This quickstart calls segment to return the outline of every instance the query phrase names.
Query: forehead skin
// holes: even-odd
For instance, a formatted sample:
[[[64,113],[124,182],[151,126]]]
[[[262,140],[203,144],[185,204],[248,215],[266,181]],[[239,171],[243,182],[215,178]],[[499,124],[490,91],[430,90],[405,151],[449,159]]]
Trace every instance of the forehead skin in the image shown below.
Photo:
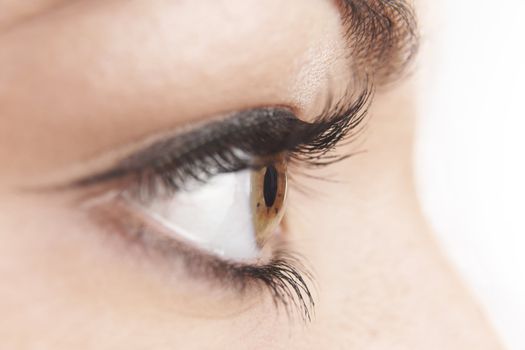
[[[239,294],[184,277],[160,264],[135,256],[106,236],[70,202],[67,194],[43,195],[15,191],[20,186],[31,185],[51,172],[61,173],[72,164],[79,164],[81,172],[92,169],[83,160],[154,133],[235,109],[280,104],[295,108],[304,119],[316,114],[319,107],[316,98],[334,80],[348,81],[347,51],[337,7],[332,2],[320,0],[253,0],[35,1],[31,3],[11,0],[0,4],[0,315],[0,347],[8,349],[437,349],[498,349],[497,342],[476,306],[440,254],[421,215],[413,187],[411,170],[412,111],[412,88],[409,83],[377,96],[363,148],[369,152],[325,170],[329,174],[341,174],[344,180],[333,183],[304,179],[301,187],[319,190],[306,197],[291,189],[287,223],[295,247],[315,269],[318,284],[315,320],[306,326],[277,312],[263,293],[239,298]]]

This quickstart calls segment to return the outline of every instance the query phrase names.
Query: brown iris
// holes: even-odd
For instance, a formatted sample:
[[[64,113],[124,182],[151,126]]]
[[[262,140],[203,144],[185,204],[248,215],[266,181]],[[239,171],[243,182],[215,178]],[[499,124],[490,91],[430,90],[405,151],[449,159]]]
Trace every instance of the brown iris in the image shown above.
[[[287,187],[286,164],[284,160],[279,160],[260,169],[252,174],[252,187],[251,200],[254,217],[254,224],[256,235],[256,240],[259,247],[262,247],[266,241],[270,238],[276,230],[284,214],[284,207]]]

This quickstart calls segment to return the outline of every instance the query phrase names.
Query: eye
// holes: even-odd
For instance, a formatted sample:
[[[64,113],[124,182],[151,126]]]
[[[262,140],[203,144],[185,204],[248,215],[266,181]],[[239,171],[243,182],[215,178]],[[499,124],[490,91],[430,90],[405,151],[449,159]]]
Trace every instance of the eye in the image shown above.
[[[186,241],[207,252],[219,256],[225,260],[240,262],[261,260],[263,247],[274,237],[280,233],[279,224],[283,217],[287,186],[286,164],[284,160],[279,160],[257,170],[244,170],[233,173],[220,174],[213,177],[205,183],[197,183],[175,192],[168,196],[157,197],[139,205],[151,218],[165,227],[167,232],[173,239]]]
[[[183,130],[146,140],[143,147],[123,158],[107,169],[72,181],[64,187],[80,190],[84,197],[81,202],[89,215],[108,234],[116,234],[144,254],[137,257],[177,267],[182,266],[188,277],[203,281],[215,281],[242,292],[263,287],[269,292],[277,305],[282,305],[288,310],[298,307],[305,319],[310,319],[310,311],[314,303],[308,284],[312,277],[302,258],[283,231],[281,222],[285,212],[288,173],[302,168],[313,169],[329,165],[350,157],[335,152],[336,146],[345,139],[353,140],[360,131],[359,126],[366,114],[371,91],[365,90],[354,99],[344,100],[329,106],[312,122],[305,122],[295,116],[291,110],[271,107],[240,111],[229,116]]]

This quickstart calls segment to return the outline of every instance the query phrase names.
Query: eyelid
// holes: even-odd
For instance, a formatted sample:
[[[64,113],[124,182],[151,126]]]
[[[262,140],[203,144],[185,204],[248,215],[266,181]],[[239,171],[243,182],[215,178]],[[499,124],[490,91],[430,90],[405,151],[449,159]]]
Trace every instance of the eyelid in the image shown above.
[[[170,137],[155,141],[148,146],[124,158],[108,170],[84,177],[70,183],[70,187],[84,187],[131,176],[143,179],[146,172],[159,175],[166,174],[163,180],[174,189],[181,187],[187,177],[201,182],[217,174],[264,166],[277,155],[288,154],[289,160],[298,160],[310,166],[327,165],[347,157],[329,154],[343,139],[355,137],[360,131],[359,127],[364,119],[373,94],[373,90],[366,88],[354,99],[344,98],[337,103],[326,107],[324,112],[311,123],[300,120],[289,109],[279,108],[260,108],[238,112],[229,117],[207,123],[199,127]],[[198,173],[193,172],[197,167]]]
[[[119,196],[110,198],[92,205],[88,209],[90,215],[100,228],[109,234],[124,237],[118,242],[125,242],[126,250],[144,256],[153,262],[167,267],[170,274],[179,271],[189,278],[202,280],[214,287],[233,288],[241,294],[264,288],[268,289],[276,307],[283,307],[289,316],[298,313],[304,321],[310,321],[315,305],[310,289],[315,280],[304,259],[293,251],[284,237],[280,237],[272,242],[272,253],[266,252],[267,258],[256,264],[249,264],[224,260],[206,251],[184,242],[170,238],[168,234],[162,234],[164,228],[136,206],[130,206],[126,198]]]
[[[284,109],[271,108],[267,109],[258,109],[240,112],[230,117],[208,123],[192,130],[159,140],[123,159],[113,168],[107,171],[79,180],[74,184],[82,186],[114,179],[139,172],[145,169],[164,169],[172,166],[180,169],[185,167],[192,160],[207,162],[210,167],[217,167],[221,164],[215,164],[210,157],[214,156],[221,157],[220,161],[224,162],[231,161],[227,165],[232,169],[216,169],[220,172],[236,171],[249,166],[256,166],[253,160],[255,156],[260,158],[276,154],[286,149],[287,138],[293,130],[296,123],[302,123],[290,112]],[[200,168],[204,168],[206,164],[202,164]],[[233,164],[234,159],[237,163]]]

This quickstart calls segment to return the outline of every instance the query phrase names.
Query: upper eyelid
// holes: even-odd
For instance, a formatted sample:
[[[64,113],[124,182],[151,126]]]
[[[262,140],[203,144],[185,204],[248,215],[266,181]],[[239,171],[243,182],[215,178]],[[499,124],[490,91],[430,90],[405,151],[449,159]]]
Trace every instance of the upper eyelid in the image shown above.
[[[67,187],[83,187],[118,179],[131,175],[138,175],[146,170],[156,170],[155,167],[183,166],[196,149],[199,154],[199,147],[207,147],[214,146],[216,154],[236,147],[237,151],[246,152],[247,158],[242,164],[222,172],[236,171],[255,165],[251,157],[271,157],[288,151],[293,156],[314,165],[323,165],[322,157],[332,150],[341,140],[353,134],[364,119],[373,94],[371,89],[365,88],[355,98],[346,97],[334,104],[328,104],[323,113],[311,123],[300,120],[289,109],[272,107],[241,111],[229,117],[209,122],[197,128],[155,141],[119,161],[107,170],[77,179],[67,185]],[[332,163],[335,159],[330,159],[326,164]]]
[[[193,153],[199,153],[200,148],[214,144],[219,147],[223,143],[230,147],[237,146],[242,149],[241,145],[228,141],[227,137],[251,127],[256,131],[270,124],[272,120],[279,120],[285,123],[293,120],[300,122],[291,112],[282,108],[262,108],[251,110],[243,111],[222,119],[212,121],[178,134],[156,140],[120,160],[110,169],[73,181],[72,186],[85,186],[118,178],[139,172],[156,165],[163,166],[178,159],[180,165],[184,165],[181,160],[188,158]],[[282,148],[275,148],[274,153],[278,153]],[[245,142],[250,142],[248,137]],[[242,140],[242,136],[237,138]]]

